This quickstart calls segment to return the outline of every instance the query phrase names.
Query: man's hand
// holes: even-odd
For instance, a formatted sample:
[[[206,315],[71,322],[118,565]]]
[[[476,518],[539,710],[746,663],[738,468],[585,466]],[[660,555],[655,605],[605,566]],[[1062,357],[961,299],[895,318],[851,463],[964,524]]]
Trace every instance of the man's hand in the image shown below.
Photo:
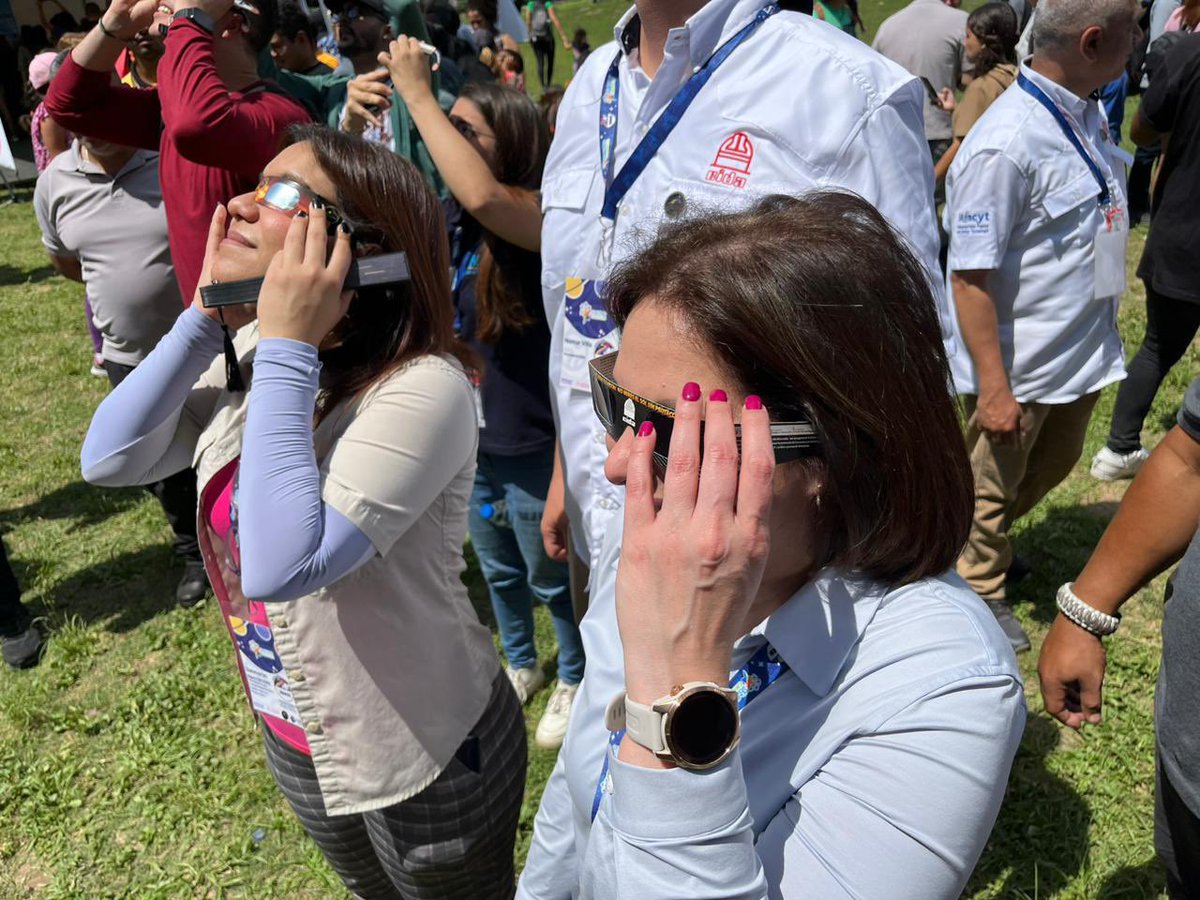
[[[977,402],[975,414],[977,424],[994,443],[1004,445],[1019,445],[1022,433],[1022,409],[1009,388],[1005,386],[989,390],[981,389]]]
[[[1106,665],[1106,652],[1101,640],[1073,623],[1060,613],[1056,618],[1042,645],[1038,666],[1041,693],[1046,711],[1071,728],[1080,729],[1084,723],[1099,724],[1101,720],[1102,688]]]
[[[100,22],[106,30],[122,41],[129,41],[138,33],[149,28],[153,22],[160,0],[114,0],[101,17]]]
[[[372,71],[356,77],[348,82],[345,108],[340,129],[359,136],[369,124],[380,128],[381,118],[391,108],[392,89],[385,83],[389,76],[389,71],[385,68]]]

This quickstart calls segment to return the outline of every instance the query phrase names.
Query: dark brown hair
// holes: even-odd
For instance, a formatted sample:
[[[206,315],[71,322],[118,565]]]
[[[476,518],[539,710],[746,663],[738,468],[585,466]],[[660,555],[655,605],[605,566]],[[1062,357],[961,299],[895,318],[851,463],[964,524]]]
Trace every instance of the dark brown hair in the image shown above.
[[[785,421],[803,413],[812,419],[824,444],[820,459],[800,462],[818,486],[819,519],[828,543],[821,565],[836,565],[894,585],[945,572],[954,562],[966,540],[973,509],[972,478],[954,403],[936,306],[924,268],[876,210],[856,195],[817,191],[802,198],[768,197],[744,213],[709,216],[667,226],[646,251],[619,269],[608,282],[607,301],[621,326],[642,300],[664,305],[681,319],[681,337],[717,355],[724,370],[746,390],[761,395],[774,420]]]
[[[472,82],[465,85],[458,96],[475,104],[496,139],[491,173],[502,184],[532,190],[539,189],[549,144],[549,134],[544,118],[533,101],[523,92],[502,85]],[[508,284],[496,262],[497,255],[511,254],[515,248],[490,232],[484,232],[484,249],[480,256],[476,296],[477,306],[476,339],[489,343],[496,343],[506,330],[519,331],[535,322],[525,306],[526,300],[514,285]]]
[[[970,14],[967,21],[967,27],[982,44],[980,55],[973,62],[973,78],[981,78],[997,66],[1003,64],[1017,65],[1016,47],[1019,40],[1019,22],[1015,11],[1007,2],[996,0],[984,4]]]
[[[330,199],[355,228],[356,233],[379,245],[380,252],[404,251],[412,278],[407,284],[361,289],[353,300],[337,346],[320,354],[326,375],[318,408],[318,420],[344,401],[361,395],[365,390],[416,357],[428,354],[451,354],[469,365],[473,356],[454,336],[449,276],[449,259],[442,208],[435,194],[412,163],[381,146],[319,125],[296,125],[288,130],[283,146],[304,142],[310,146],[319,166],[336,187],[336,197]]]

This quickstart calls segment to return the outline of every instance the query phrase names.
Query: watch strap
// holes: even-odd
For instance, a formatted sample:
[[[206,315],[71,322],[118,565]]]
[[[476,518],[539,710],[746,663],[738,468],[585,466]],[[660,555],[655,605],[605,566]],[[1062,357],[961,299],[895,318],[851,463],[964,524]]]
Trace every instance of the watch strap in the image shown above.
[[[665,702],[670,703],[674,700],[670,697],[662,698],[652,706],[639,703],[625,696],[625,722],[626,734],[637,743],[659,756],[668,755],[663,736],[663,725],[665,718],[665,711],[659,711],[658,707]]]
[[[203,10],[197,7],[189,7],[180,10],[175,13],[172,18],[173,22],[181,19],[190,21],[196,24],[211,35],[215,33],[215,23],[210,15]]]

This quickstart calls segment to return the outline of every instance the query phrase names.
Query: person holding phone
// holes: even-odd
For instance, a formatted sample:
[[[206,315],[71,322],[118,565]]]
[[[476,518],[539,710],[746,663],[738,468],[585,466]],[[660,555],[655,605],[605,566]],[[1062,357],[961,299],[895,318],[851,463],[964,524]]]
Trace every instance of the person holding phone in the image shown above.
[[[551,337],[541,296],[541,212],[538,193],[550,140],[547,126],[535,103],[526,94],[499,85],[467,84],[447,117],[430,91],[426,58],[416,40],[408,38],[393,42],[382,59],[454,198],[448,204],[454,272],[453,290],[460,336],[471,343],[484,362],[480,387],[481,421],[478,463],[470,523],[471,541],[486,579],[512,683],[524,703],[545,684],[534,641],[533,604],[540,601],[549,609],[558,641],[557,682],[535,732],[535,743],[549,750],[561,746],[576,693],[584,674],[585,657],[572,603],[565,555],[553,559],[544,546],[540,528],[555,462],[555,431],[548,374]],[[506,517],[482,514],[505,506]]]
[[[236,196],[213,214],[200,284],[265,277],[256,307],[189,308],[148,358],[100,405],[83,445],[84,478],[102,485],[141,484],[194,464],[198,474],[200,548],[231,638],[244,689],[263,734],[268,766],[304,827],[351,892],[360,897],[503,898],[512,896],[514,842],[524,784],[526,742],[522,710],[460,580],[477,436],[472,390],[463,368],[471,354],[455,340],[441,207],[415,167],[389,151],[322,127],[291,130],[286,148],[267,164],[256,191]],[[411,281],[344,291],[352,254],[404,251]],[[232,343],[226,327],[243,325]]]

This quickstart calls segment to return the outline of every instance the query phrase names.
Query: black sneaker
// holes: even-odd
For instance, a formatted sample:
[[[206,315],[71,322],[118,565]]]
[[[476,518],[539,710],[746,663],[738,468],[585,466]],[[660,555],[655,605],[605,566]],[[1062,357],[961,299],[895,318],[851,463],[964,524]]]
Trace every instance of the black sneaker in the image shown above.
[[[45,647],[45,639],[36,627],[32,625],[19,635],[11,637],[0,637],[0,654],[7,665],[14,669],[26,669],[37,665],[40,660]]]
[[[1030,650],[1031,645],[1030,638],[1016,618],[1010,605],[1002,601],[988,601],[987,605],[992,612],[1005,635],[1008,639],[1015,653],[1019,653]]]
[[[177,604],[184,608],[192,608],[201,603],[207,596],[209,589],[209,582],[202,562],[197,560],[190,560],[185,563],[184,573],[177,587],[175,595]]]

